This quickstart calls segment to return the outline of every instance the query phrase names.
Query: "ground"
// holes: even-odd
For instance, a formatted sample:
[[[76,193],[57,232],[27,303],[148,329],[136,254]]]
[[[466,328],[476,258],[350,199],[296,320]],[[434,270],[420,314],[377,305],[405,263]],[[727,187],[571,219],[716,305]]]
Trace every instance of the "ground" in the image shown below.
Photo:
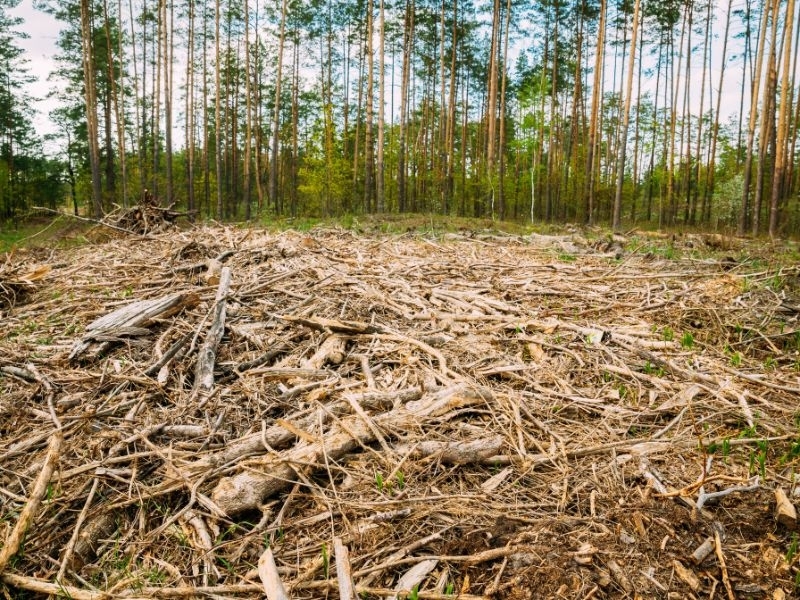
[[[100,226],[81,233],[83,242],[13,249],[0,264],[0,538],[15,551],[0,561],[0,592],[7,597],[273,597],[278,579],[294,598],[346,597],[348,579],[361,597],[476,598],[777,598],[798,596],[798,544],[791,515],[778,516],[776,500],[783,492],[791,506],[800,490],[794,472],[800,456],[800,360],[798,252],[793,241],[770,244],[719,235],[630,232],[620,236],[590,229],[506,233],[468,221],[446,232],[426,223],[355,223],[352,229],[317,227],[303,232],[227,227],[154,227],[153,219],[134,235]],[[695,558],[705,541],[709,554]]]

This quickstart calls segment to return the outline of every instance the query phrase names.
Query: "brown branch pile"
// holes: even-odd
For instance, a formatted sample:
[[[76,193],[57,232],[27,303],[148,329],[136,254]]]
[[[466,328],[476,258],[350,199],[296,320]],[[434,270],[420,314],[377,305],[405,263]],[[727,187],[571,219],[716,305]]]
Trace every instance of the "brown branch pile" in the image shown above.
[[[788,553],[793,501],[783,493],[780,526],[774,521],[776,490],[793,490],[799,390],[791,289],[771,285],[772,278],[797,276],[728,260],[665,260],[643,251],[628,255],[612,244],[592,245],[579,236],[363,237],[337,230],[278,234],[229,228],[208,228],[111,242],[38,256],[4,268],[43,273],[34,292],[6,312],[0,346],[0,592],[68,596],[78,599],[178,597],[396,597],[417,588],[419,598],[704,597],[718,589],[726,595],[792,593],[795,563]]]
[[[145,189],[144,196],[137,205],[127,208],[120,209],[106,216],[104,223],[111,225],[115,228],[142,235],[151,234],[171,230],[179,217],[187,217],[189,213],[172,210],[172,206],[166,207],[159,206],[156,199]]]

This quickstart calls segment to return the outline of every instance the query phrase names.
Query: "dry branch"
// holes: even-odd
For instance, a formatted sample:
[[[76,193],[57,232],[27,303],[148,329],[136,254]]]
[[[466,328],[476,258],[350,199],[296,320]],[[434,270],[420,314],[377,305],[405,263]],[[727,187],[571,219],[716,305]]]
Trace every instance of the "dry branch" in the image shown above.
[[[355,600],[355,595],[348,549],[344,544],[341,538],[335,537],[333,542],[336,565],[336,569],[340,600]]]
[[[296,469],[298,465],[318,465],[324,463],[324,456],[336,460],[360,445],[370,444],[375,438],[373,429],[358,416],[344,418],[332,425],[319,441],[301,443],[277,457],[269,456],[248,465],[249,471],[221,479],[212,492],[212,500],[229,515],[257,508],[265,500],[294,482],[297,475]],[[448,388],[408,403],[388,412],[377,415],[373,418],[374,424],[387,432],[409,431],[424,424],[425,420],[443,415],[453,410],[491,401],[492,397],[488,390],[472,389],[462,385]]]
[[[565,236],[502,236],[484,231],[438,239],[417,235],[364,237],[339,229],[278,233],[222,227],[181,230],[146,205],[130,224],[149,235],[111,239],[68,249],[13,252],[0,267],[0,282],[24,283],[14,305],[0,307],[0,539],[7,540],[45,465],[54,424],[63,424],[58,476],[51,476],[53,495],[39,505],[19,551],[0,576],[9,594],[120,598],[258,597],[266,592],[255,564],[268,541],[276,567],[271,576],[299,597],[358,594],[394,598],[403,572],[427,560],[438,564],[422,583],[418,598],[526,597],[602,597],[631,585],[641,597],[677,596],[700,585],[700,570],[724,585],[707,558],[700,568],[678,555],[708,537],[707,557],[716,549],[710,528],[720,521],[728,533],[724,558],[730,586],[737,595],[793,585],[791,569],[781,566],[792,532],[774,525],[779,513],[764,512],[785,471],[795,467],[797,383],[789,331],[779,329],[796,303],[795,270],[753,269],[742,259],[735,270],[720,269],[720,260],[666,260],[633,252],[617,263],[579,231]],[[352,591],[340,588],[349,578],[324,576],[322,547],[340,539],[357,584]],[[748,458],[770,443],[759,487],[748,479]],[[716,462],[713,477],[704,454],[723,447],[730,455]],[[157,342],[114,344],[159,329]],[[758,547],[766,560],[750,562],[740,549]],[[223,281],[223,268],[236,273],[235,293]],[[620,569],[613,582],[604,565],[612,559]],[[786,286],[779,293],[766,284],[778,275]],[[568,248],[575,261],[559,260],[558,248]],[[735,366],[721,339],[741,355]],[[742,253],[762,250],[757,243],[743,242]],[[99,346],[95,360],[78,360]],[[190,402],[196,389],[204,407]]]
[[[61,448],[63,441],[63,433],[59,430],[55,430],[51,436],[43,466],[29,494],[28,499],[19,516],[11,532],[0,549],[0,574],[4,571],[9,561],[19,550],[23,539],[36,516],[60,456]]]
[[[216,295],[214,309],[214,317],[205,339],[199,351],[195,377],[194,392],[202,394],[206,396],[211,393],[214,386],[214,369],[216,361],[217,348],[222,338],[224,332],[226,313],[226,298],[228,294],[231,282],[231,269],[223,266]]]
[[[280,578],[274,559],[272,550],[268,546],[261,555],[258,561],[258,573],[263,585],[264,591],[267,596],[268,600],[289,600],[289,597]]]

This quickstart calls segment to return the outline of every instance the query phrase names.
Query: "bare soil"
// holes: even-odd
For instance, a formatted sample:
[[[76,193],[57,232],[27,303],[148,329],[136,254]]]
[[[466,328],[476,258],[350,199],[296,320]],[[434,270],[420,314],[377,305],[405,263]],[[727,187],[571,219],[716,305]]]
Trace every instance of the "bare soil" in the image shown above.
[[[610,235],[578,229],[553,235],[510,235],[493,231],[387,234],[318,228],[306,233],[218,227],[179,229],[168,224],[132,234],[99,228],[82,247],[19,249],[0,259],[0,593],[9,598],[64,596],[75,598],[281,598],[363,597],[476,598],[795,598],[800,587],[798,544],[790,514],[777,519],[776,494],[785,493],[791,509],[800,492],[794,473],[800,454],[800,285],[795,244],[773,245],[721,236]],[[710,551],[703,559],[693,557],[704,542]]]

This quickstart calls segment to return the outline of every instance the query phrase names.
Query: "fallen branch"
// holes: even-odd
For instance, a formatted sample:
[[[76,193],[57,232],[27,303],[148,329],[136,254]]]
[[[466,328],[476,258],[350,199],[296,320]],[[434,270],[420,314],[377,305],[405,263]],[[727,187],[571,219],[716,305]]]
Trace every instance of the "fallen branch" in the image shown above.
[[[43,466],[34,484],[27,501],[20,514],[14,527],[0,550],[0,573],[2,573],[9,561],[19,550],[26,533],[35,518],[42,500],[46,492],[60,455],[61,446],[64,438],[61,430],[55,430],[51,436]]]
[[[200,394],[204,395],[201,406],[214,389],[214,368],[216,360],[217,348],[223,336],[226,316],[226,299],[231,283],[231,267],[223,267],[221,273],[215,300],[214,318],[207,334],[204,342],[199,351],[194,386],[194,394]]]
[[[314,465],[326,462],[325,458],[336,460],[359,446],[371,443],[376,438],[373,429],[359,416],[350,416],[337,421],[316,443],[302,442],[279,456],[268,456],[248,464],[248,471],[221,479],[212,492],[212,500],[229,515],[256,508],[265,500],[293,483],[297,476],[294,465]],[[465,386],[455,386],[374,417],[375,425],[389,432],[406,431],[419,427],[428,419],[438,417],[458,408],[484,403],[492,398],[491,392],[484,389],[472,389]]]

